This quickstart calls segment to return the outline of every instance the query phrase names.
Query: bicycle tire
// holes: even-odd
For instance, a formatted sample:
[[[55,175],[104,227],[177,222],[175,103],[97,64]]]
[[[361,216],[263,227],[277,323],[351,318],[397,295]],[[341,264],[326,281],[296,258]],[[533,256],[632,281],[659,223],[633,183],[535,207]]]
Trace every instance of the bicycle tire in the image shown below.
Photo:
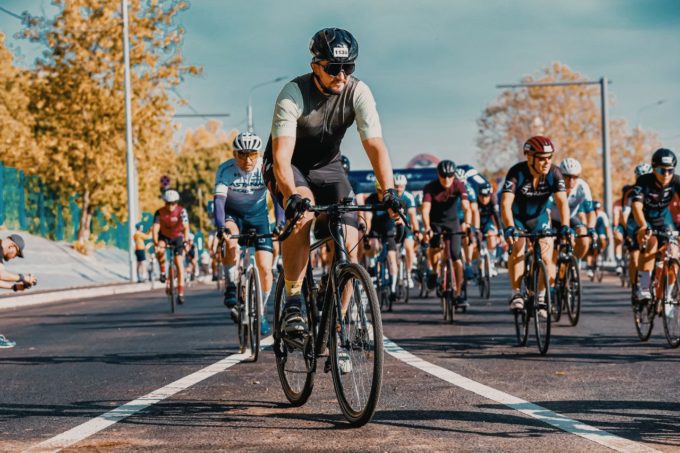
[[[237,323],[238,327],[239,349],[240,353],[244,354],[247,349],[249,338],[247,320],[247,312],[246,299],[249,298],[249,291],[248,282],[243,280],[244,278],[239,271],[237,291],[237,298],[238,318]]]
[[[551,330],[551,309],[550,290],[549,275],[544,262],[540,261],[534,265],[532,277],[534,292],[532,296],[533,300],[532,306],[536,338],[539,351],[541,355],[545,355],[549,349]],[[542,279],[544,288],[542,291],[544,299],[542,305],[539,301],[539,284]],[[538,314],[541,309],[547,310],[545,318]]]
[[[662,314],[664,330],[664,334],[668,343],[671,348],[677,348],[680,344],[680,283],[677,278],[680,277],[680,262],[675,259],[670,259],[664,277],[664,286],[663,291],[664,297],[662,307]],[[672,289],[668,291],[671,284],[671,279],[673,279]]]
[[[487,253],[484,258],[484,270],[485,292],[483,298],[487,300],[490,299],[491,281],[491,258],[487,251]]]
[[[177,291],[175,283],[175,269],[174,258],[171,253],[171,261],[169,265],[168,277],[169,281],[169,291],[168,291],[170,306],[170,311],[173,315],[176,310],[176,293]]]
[[[257,268],[253,266],[249,271],[248,282],[249,289],[248,292],[249,298],[247,306],[249,313],[249,322],[248,329],[249,343],[251,350],[251,361],[256,362],[259,355],[261,336],[260,321],[261,317],[262,295],[259,274]]]
[[[410,297],[409,279],[410,275],[410,269],[408,272],[406,269],[405,264],[402,260],[402,276],[401,280],[404,288],[404,304],[408,304]]]
[[[526,310],[522,309],[523,310],[514,310],[514,315],[517,344],[519,346],[526,346],[528,338],[529,326],[528,314]]]
[[[454,303],[455,285],[456,279],[455,270],[452,259],[448,258],[446,263],[447,275],[447,279],[446,284],[447,288],[445,292],[445,295],[447,303],[447,307],[448,319],[450,323],[453,323],[455,310]]]
[[[296,407],[304,405],[308,400],[314,387],[315,371],[311,366],[309,360],[309,350],[313,351],[314,343],[312,335],[306,351],[298,350],[290,350],[282,339],[280,334],[282,321],[283,309],[285,302],[285,284],[284,275],[280,274],[278,278],[275,293],[274,331],[274,349],[276,360],[277,371],[284,394],[292,406]],[[309,309],[306,313],[310,329],[314,322]],[[308,309],[309,305],[305,297],[304,309]],[[292,366],[286,368],[290,361]]]
[[[350,339],[343,345],[339,345],[339,335],[332,331],[330,337],[331,343],[330,352],[332,377],[335,391],[342,413],[352,426],[356,427],[364,425],[370,421],[374,414],[380,398],[384,358],[381,314],[378,306],[377,297],[367,272],[359,265],[351,263],[341,268],[338,279],[340,291],[335,295],[343,298],[343,291],[352,280],[352,291],[346,313],[340,321],[343,325],[343,330]],[[354,361],[358,362],[365,357],[367,363],[373,363],[370,380],[370,386],[360,385],[355,388],[348,387],[362,378],[356,376],[368,366],[354,367]],[[347,355],[353,370],[343,373],[338,359],[340,353]],[[331,326],[338,324],[338,307],[340,303],[336,301],[331,319]],[[368,394],[363,397],[360,393],[370,387]],[[343,376],[353,374],[344,382]],[[357,288],[357,283],[362,286],[364,298],[360,288]],[[357,293],[359,293],[359,302],[357,303]],[[356,307],[356,319],[353,314]]]
[[[578,323],[580,318],[582,291],[581,293],[580,276],[578,268],[578,263],[575,257],[571,256],[568,264],[566,276],[568,276],[564,286],[565,289],[568,293],[568,300],[564,301],[567,303],[567,313],[571,326],[576,326]]]

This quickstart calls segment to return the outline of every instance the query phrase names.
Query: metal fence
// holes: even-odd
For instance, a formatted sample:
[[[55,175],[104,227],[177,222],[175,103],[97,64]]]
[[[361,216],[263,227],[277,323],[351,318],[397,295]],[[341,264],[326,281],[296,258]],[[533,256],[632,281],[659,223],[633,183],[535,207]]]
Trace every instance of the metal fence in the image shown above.
[[[37,176],[28,176],[21,170],[4,166],[0,161],[0,226],[9,229],[23,230],[39,236],[54,240],[77,241],[81,210],[77,195],[71,196],[66,205],[61,203],[55,193],[47,189]],[[96,242],[101,242],[107,245],[127,250],[129,234],[126,224],[119,221],[115,216],[107,220],[101,211],[95,211],[91,225],[91,233]],[[141,220],[149,227],[151,214],[145,212]]]

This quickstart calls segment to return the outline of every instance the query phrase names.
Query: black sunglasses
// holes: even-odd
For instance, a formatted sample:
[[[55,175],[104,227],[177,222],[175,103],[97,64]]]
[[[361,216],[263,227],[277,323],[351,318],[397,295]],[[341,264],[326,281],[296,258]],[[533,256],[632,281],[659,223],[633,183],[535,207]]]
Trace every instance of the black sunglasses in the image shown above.
[[[674,168],[667,168],[657,167],[653,169],[657,174],[662,175],[666,175],[674,173]]]
[[[334,77],[338,75],[342,71],[347,75],[351,75],[355,70],[355,63],[329,63],[325,65],[320,65],[327,74]]]

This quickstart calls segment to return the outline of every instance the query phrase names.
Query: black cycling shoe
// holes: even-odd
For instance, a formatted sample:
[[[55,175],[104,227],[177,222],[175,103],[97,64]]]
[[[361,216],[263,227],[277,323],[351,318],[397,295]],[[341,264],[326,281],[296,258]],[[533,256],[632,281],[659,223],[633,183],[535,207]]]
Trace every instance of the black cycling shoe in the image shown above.
[[[159,280],[161,283],[165,283],[166,281],[166,274],[162,272],[161,274],[160,272]]]
[[[179,305],[183,305],[184,303],[184,296],[185,295],[181,294],[177,296],[177,304]]]
[[[231,308],[235,307],[237,301],[236,298],[236,287],[233,283],[229,283],[225,288],[224,297],[224,304],[227,308]]]
[[[307,332],[307,324],[301,313],[300,308],[296,307],[288,307],[284,309],[283,323],[281,327],[283,334],[291,338],[300,338]]]

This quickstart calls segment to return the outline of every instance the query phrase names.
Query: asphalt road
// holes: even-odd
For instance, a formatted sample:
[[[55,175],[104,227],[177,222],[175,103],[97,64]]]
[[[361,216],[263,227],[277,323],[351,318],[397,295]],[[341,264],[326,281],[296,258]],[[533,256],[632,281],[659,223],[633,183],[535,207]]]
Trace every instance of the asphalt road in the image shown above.
[[[271,350],[266,350],[257,363],[238,363],[121,420],[69,447],[66,451],[176,450],[283,451],[607,451],[608,447],[548,424],[498,402],[483,389],[476,394],[388,355],[385,359],[383,391],[378,411],[369,426],[349,430],[336,403],[330,376],[319,372],[311,400],[301,408],[289,408],[280,387]],[[660,323],[649,342],[641,343],[636,336],[627,293],[611,278],[601,284],[585,284],[582,316],[578,327],[556,326],[548,356],[539,356],[533,336],[526,347],[516,347],[512,320],[506,301],[509,291],[505,275],[494,279],[491,301],[480,301],[473,294],[471,308],[452,324],[444,323],[436,299],[414,300],[384,315],[384,334],[405,350],[434,365],[585,424],[633,442],[634,449],[648,447],[662,451],[680,451],[680,351],[667,348]],[[189,289],[186,303],[172,316],[162,293],[155,292],[0,311],[0,331],[19,344],[13,349],[0,351],[0,451],[17,451],[32,447],[236,353],[237,334],[216,291],[208,286]]]

